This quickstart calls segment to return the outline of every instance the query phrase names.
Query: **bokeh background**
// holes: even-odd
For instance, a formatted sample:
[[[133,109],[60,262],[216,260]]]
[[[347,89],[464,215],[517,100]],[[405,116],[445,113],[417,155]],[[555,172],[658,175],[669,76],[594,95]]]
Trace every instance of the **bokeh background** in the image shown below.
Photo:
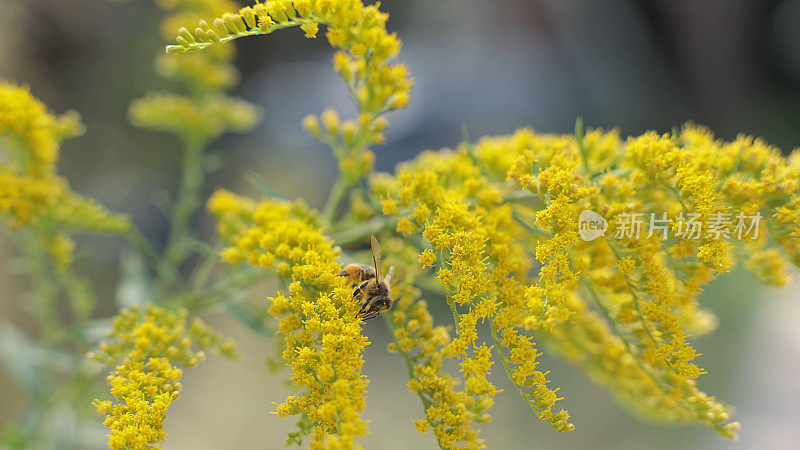
[[[472,138],[487,134],[505,134],[524,124],[542,132],[570,133],[578,115],[591,127],[619,127],[625,136],[651,129],[666,131],[689,120],[708,125],[726,140],[743,133],[761,136],[787,151],[800,144],[800,0],[569,0],[383,0],[383,9],[391,13],[389,25],[404,40],[402,55],[416,80],[410,108],[390,114],[386,145],[376,148],[379,170],[388,170],[421,150],[457,145],[464,125]],[[157,241],[166,239],[166,221],[153,203],[177,185],[178,144],[172,137],[133,128],[125,118],[128,103],[148,91],[174,89],[154,71],[153,58],[162,49],[157,26],[161,13],[150,0],[0,0],[0,77],[26,83],[55,111],[78,110],[89,129],[84,137],[65,143],[59,168],[77,191],[100,199],[111,208],[129,212],[147,235]],[[608,395],[572,367],[545,355],[543,363],[562,390],[577,430],[559,435],[533,417],[500,372],[493,381],[506,391],[498,395],[492,423],[482,427],[490,449],[567,448],[651,449],[665,448],[800,449],[800,281],[782,292],[757,287],[749,276],[738,270],[713,283],[702,298],[721,318],[717,332],[696,340],[702,366],[710,372],[701,379],[701,388],[738,406],[737,419],[744,424],[739,442],[725,442],[703,428],[674,428],[639,422],[626,414]],[[242,82],[236,94],[264,107],[264,122],[250,135],[225,137],[212,146],[226,164],[210,176],[208,192],[216,186],[252,194],[241,175],[244,168],[254,168],[282,192],[320,206],[335,173],[333,156],[299,127],[302,116],[330,107],[352,113],[344,88],[330,67],[331,52],[324,39],[306,40],[297,30],[238,41]],[[233,322],[213,315],[208,318],[240,341],[246,359],[236,363],[213,358],[186,373],[184,394],[169,412],[167,449],[278,449],[293,424],[266,413],[285,396],[284,373],[268,375],[264,362],[274,346]],[[372,433],[362,441],[366,449],[436,448],[434,439],[415,433],[409,419],[421,416],[421,405],[406,389],[401,359],[385,351],[389,335],[377,319],[365,327],[373,344],[367,349],[365,372],[370,379],[367,415]],[[80,239],[80,268],[98,283],[102,303],[97,315],[112,315],[122,241],[111,238]],[[4,270],[0,278],[0,320],[31,327],[24,313],[24,278]],[[24,401],[0,368],[0,423],[24,408]],[[10,235],[4,230],[0,240],[1,268],[11,267]],[[197,223],[210,235],[212,226],[204,216]]]

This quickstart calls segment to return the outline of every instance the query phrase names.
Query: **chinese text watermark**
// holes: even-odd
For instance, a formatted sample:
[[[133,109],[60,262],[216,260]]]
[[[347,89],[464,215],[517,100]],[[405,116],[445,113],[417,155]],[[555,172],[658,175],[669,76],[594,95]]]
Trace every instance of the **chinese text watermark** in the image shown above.
[[[660,237],[663,241],[672,237],[682,239],[723,239],[753,240],[758,238],[759,224],[762,217],[759,211],[753,215],[746,215],[741,212],[735,215],[721,212],[704,215],[697,213],[681,213],[672,217],[666,212],[660,213],[624,213],[617,215],[613,235],[614,239],[634,239]],[[583,210],[579,216],[578,229],[580,237],[585,241],[591,241],[605,235],[609,227],[608,221],[602,215],[590,210]]]

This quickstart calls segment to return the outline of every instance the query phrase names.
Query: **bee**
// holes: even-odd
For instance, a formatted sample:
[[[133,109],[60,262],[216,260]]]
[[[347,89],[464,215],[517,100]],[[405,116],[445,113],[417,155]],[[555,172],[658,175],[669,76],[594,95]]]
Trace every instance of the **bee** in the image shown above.
[[[346,266],[340,275],[348,278],[352,283],[354,290],[353,297],[360,301],[360,308],[358,316],[366,321],[375,317],[382,312],[391,308],[393,301],[390,297],[391,293],[391,282],[395,267],[390,268],[386,276],[382,278],[379,271],[381,258],[380,247],[376,238],[372,235],[370,240],[374,267],[354,263]]]

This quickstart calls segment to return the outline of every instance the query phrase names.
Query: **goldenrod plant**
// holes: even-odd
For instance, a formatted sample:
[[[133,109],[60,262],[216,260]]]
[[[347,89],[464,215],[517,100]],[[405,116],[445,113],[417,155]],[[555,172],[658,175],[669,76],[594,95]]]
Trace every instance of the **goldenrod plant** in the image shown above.
[[[268,337],[277,336],[294,393],[272,408],[279,417],[296,416],[297,426],[286,443],[333,449],[362,448],[358,440],[369,432],[364,350],[370,343],[362,325],[377,300],[392,306],[380,316],[394,338],[388,349],[408,371],[407,389],[422,402],[421,415],[402,419],[445,449],[486,447],[479,425],[488,422],[498,389],[490,382],[492,371],[503,371],[532,416],[560,432],[570,432],[569,393],[562,393],[538,359],[546,351],[577,366],[635,414],[658,421],[706,425],[724,438],[735,439],[739,427],[728,405],[699,389],[702,370],[691,338],[714,331],[717,317],[699,302],[704,286],[742,263],[760,282],[777,287],[788,284],[800,263],[800,150],[786,156],[760,139],[743,136],[727,143],[694,123],[664,134],[653,132],[625,139],[615,130],[585,129],[579,119],[572,135],[540,134],[525,128],[505,136],[466,139],[454,148],[423,152],[391,173],[375,172],[373,149],[384,141],[385,113],[407,106],[413,81],[398,57],[401,41],[386,29],[388,14],[359,0],[270,0],[237,10],[226,0],[159,0],[169,14],[162,24],[164,33],[176,36],[156,64],[164,76],[180,81],[187,94],[151,93],[131,104],[130,117],[135,125],[176,134],[182,144],[182,180],[171,210],[171,232],[164,248],[155,248],[127,219],[69,191],[67,182],[55,173],[59,142],[82,131],[75,113],[54,116],[22,86],[0,84],[0,211],[20,244],[35,291],[32,311],[42,331],[38,338],[4,338],[4,347],[33,348],[42,355],[21,372],[53,373],[51,384],[30,386],[31,415],[5,430],[1,446],[38,449],[46,439],[59,439],[58,448],[77,447],[91,423],[82,411],[92,404],[103,417],[110,449],[160,448],[166,436],[164,423],[170,404],[180,396],[182,371],[203,361],[205,349],[236,359],[236,344],[204,324],[197,315],[217,305]],[[207,202],[207,211],[218,221],[216,242],[203,243],[192,226],[207,168],[205,148],[223,132],[246,132],[258,122],[259,108],[224,93],[237,82],[230,41],[296,27],[311,39],[323,32],[334,50],[333,64],[358,108],[355,116],[347,120],[331,109],[302,121],[307,131],[332,149],[340,172],[321,211],[264,190],[264,198],[252,199],[219,188]],[[144,294],[124,304],[113,322],[91,317],[94,298],[88,282],[73,271],[71,232],[117,233],[129,239],[151,266]],[[75,412],[73,440],[49,435],[42,423],[59,408],[46,392],[64,388],[63,399]],[[279,280],[262,304],[243,304],[236,294],[264,279]],[[368,278],[391,285],[381,299],[364,296]],[[428,306],[440,301],[452,312],[452,320],[436,323]],[[374,268],[348,269],[350,262],[368,262],[371,235],[383,250],[373,248]],[[110,392],[91,397],[100,371],[105,371]],[[71,308],[66,320],[58,308],[65,299]],[[265,435],[271,449],[284,440]],[[98,343],[97,329],[105,330],[107,337]],[[366,278],[351,285],[353,272]]]
[[[76,272],[74,265],[74,242],[71,236],[76,233],[122,234],[133,237],[135,232],[128,217],[111,212],[95,201],[72,192],[66,179],[58,175],[56,166],[62,141],[83,134],[83,126],[77,113],[71,112],[58,116],[52,113],[23,86],[0,80],[0,214],[4,228],[10,228],[24,268],[30,279],[32,291],[27,298],[25,308],[38,325],[35,339],[9,323],[0,324],[0,354],[3,364],[24,390],[31,406],[29,414],[18,422],[3,424],[0,447],[18,448],[77,447],[91,427],[86,420],[86,398],[90,393],[90,382],[100,373],[82,357],[95,343],[89,335],[96,325],[91,315],[97,301],[89,280]],[[56,417],[60,417],[61,429],[52,425]]]

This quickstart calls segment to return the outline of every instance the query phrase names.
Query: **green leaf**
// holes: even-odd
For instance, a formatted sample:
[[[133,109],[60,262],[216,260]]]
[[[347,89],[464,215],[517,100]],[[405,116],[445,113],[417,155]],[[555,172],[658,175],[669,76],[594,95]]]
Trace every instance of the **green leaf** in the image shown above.
[[[57,349],[38,344],[31,340],[20,330],[9,322],[0,323],[0,361],[11,376],[27,393],[34,397],[38,397],[49,394],[48,378],[45,376],[47,371],[68,375],[73,374],[78,362],[76,358]]]

